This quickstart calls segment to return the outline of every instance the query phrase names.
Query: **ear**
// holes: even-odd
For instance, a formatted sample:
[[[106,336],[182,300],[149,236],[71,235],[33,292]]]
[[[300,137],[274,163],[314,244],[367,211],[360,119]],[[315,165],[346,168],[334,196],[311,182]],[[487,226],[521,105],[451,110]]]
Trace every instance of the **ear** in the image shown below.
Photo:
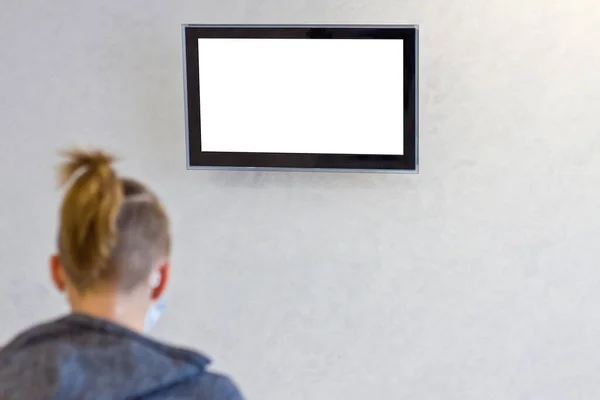
[[[51,278],[53,282],[56,287],[60,292],[64,292],[66,287],[64,271],[60,258],[58,254],[53,254],[50,258],[49,265],[50,263],[50,272]]]
[[[158,278],[153,287],[152,286],[151,299],[154,301],[160,298],[163,294],[165,290],[166,286],[168,282],[170,271],[170,266],[171,268],[170,262],[165,262],[156,269],[154,273],[158,274]]]

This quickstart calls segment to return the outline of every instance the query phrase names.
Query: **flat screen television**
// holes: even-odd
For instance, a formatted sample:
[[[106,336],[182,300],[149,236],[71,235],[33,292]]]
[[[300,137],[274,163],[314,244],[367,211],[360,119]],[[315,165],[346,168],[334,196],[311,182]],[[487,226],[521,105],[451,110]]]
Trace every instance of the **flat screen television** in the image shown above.
[[[183,25],[186,107],[188,168],[311,170],[417,172],[418,166],[418,26],[368,26],[312,25],[308,26],[206,25]]]

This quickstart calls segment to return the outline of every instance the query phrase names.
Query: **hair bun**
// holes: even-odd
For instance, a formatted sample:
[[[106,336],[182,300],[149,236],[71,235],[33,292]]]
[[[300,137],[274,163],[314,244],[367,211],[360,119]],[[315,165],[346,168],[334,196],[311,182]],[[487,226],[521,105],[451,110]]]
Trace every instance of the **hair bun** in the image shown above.
[[[121,181],[111,166],[116,158],[101,151],[91,151],[72,150],[61,153],[67,160],[59,167],[59,185],[69,185],[61,207],[61,224],[59,242],[59,248],[64,262],[83,286],[88,285],[110,273],[108,262],[111,250],[117,240],[117,220],[123,199],[123,190]]]

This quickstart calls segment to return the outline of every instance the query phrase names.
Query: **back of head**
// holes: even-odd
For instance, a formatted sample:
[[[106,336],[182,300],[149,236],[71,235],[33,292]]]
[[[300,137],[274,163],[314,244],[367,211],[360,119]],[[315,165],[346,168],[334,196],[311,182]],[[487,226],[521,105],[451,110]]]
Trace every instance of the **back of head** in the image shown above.
[[[60,184],[68,186],[60,211],[60,226],[58,234],[58,244],[61,261],[67,276],[79,292],[85,292],[106,284],[113,285],[120,290],[129,291],[146,279],[155,265],[169,256],[170,247],[169,223],[166,213],[155,195],[144,185],[134,180],[119,177],[112,167],[113,157],[100,151],[71,151],[63,153],[67,159],[60,169]]]
[[[200,354],[163,344],[140,335],[147,303],[161,295],[169,268],[168,259],[170,242],[167,217],[156,196],[139,182],[119,177],[111,166],[114,158],[102,152],[72,151],[64,154],[68,158],[61,168],[61,184],[68,186],[60,211],[60,226],[58,234],[59,257],[51,257],[51,273],[58,288],[79,303],[76,311],[60,319],[35,326],[20,334],[0,351],[0,395],[11,399],[72,398],[85,399],[190,398],[242,400],[241,394],[230,379],[206,370],[210,360]],[[147,278],[156,271],[162,282],[153,286]],[[129,297],[115,291],[132,291],[136,287],[142,288]]]

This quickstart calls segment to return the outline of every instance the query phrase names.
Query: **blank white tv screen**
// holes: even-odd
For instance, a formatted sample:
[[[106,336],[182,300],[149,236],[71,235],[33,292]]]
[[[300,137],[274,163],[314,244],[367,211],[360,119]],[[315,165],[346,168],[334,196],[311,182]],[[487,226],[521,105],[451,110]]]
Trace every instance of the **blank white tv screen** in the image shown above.
[[[403,40],[303,39],[199,38],[198,43],[198,56],[201,147],[203,152],[329,154],[403,155],[404,122],[403,117],[404,83]]]

